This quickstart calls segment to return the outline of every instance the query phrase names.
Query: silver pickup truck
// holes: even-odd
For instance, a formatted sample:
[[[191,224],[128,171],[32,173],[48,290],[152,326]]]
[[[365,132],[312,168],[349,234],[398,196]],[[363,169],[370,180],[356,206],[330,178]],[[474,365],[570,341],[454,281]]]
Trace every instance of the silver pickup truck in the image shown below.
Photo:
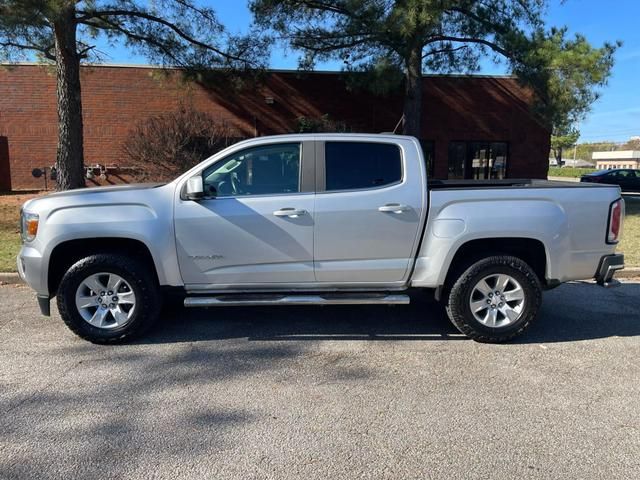
[[[170,183],[83,189],[53,194],[26,202],[22,210],[23,245],[18,258],[19,273],[35,291],[43,315],[50,315],[50,299],[55,295],[61,317],[76,335],[96,343],[116,343],[141,334],[156,321],[166,295],[178,292],[186,307],[262,305],[408,304],[411,289],[429,289],[445,307],[453,324],[464,334],[480,342],[502,342],[522,333],[537,315],[543,291],[570,280],[595,278],[600,285],[614,285],[613,274],[624,266],[623,256],[614,252],[621,233],[625,206],[617,186],[524,180],[466,181],[428,181],[420,144],[412,137],[389,135],[311,134],[264,137],[237,143],[206,160]]]

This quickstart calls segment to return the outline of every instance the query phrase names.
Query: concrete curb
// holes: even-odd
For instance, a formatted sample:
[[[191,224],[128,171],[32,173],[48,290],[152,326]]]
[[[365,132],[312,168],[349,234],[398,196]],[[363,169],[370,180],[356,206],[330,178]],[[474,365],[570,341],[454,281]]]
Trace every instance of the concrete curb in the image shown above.
[[[20,277],[18,273],[0,273],[0,285],[11,284],[20,284],[24,283]]]
[[[19,273],[0,273],[0,285],[18,284],[22,284],[24,283],[18,274]],[[636,267],[632,268],[626,268],[616,273],[615,277],[620,279],[625,278],[640,278],[640,267]]]
[[[18,273],[0,273],[0,285],[9,284],[19,284],[24,283],[20,277]]]
[[[616,271],[615,278],[635,278],[640,277],[640,268],[635,267],[637,268],[626,268],[623,270]]]

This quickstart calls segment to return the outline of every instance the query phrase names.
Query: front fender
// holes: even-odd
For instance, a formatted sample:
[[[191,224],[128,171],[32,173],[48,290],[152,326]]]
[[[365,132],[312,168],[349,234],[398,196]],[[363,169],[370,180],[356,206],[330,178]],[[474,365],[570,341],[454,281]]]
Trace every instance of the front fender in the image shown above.
[[[56,247],[68,241],[84,240],[90,242],[95,239],[108,238],[119,238],[139,241],[147,247],[153,260],[160,284],[177,286],[182,284],[175,253],[175,239],[171,217],[159,216],[151,207],[142,204],[125,202],[96,205],[59,207],[50,211],[42,223],[38,240],[43,261],[40,282],[41,286],[47,285],[48,271],[51,255]]]

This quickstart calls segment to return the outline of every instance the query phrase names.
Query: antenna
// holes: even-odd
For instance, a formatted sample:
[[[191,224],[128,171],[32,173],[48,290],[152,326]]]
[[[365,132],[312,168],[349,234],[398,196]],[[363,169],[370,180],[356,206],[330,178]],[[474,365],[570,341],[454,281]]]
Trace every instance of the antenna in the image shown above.
[[[405,123],[404,122],[405,118],[404,113],[403,113],[396,125],[392,133],[395,134],[397,134],[397,131],[400,125]]]

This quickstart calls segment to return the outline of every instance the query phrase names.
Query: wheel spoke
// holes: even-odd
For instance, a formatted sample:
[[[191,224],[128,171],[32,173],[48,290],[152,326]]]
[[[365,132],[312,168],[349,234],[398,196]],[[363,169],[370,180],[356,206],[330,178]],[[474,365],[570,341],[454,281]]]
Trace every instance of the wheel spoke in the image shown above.
[[[128,319],[128,314],[122,310],[121,310],[119,306],[116,306],[116,307],[110,310],[112,315],[115,320],[117,325],[121,325],[125,323]]]
[[[91,307],[96,307],[96,296],[79,296],[76,300],[76,304],[77,308],[81,309]]]
[[[503,292],[507,289],[506,288],[510,281],[510,277],[506,275],[499,275],[496,282],[496,290]]]
[[[96,275],[92,275],[84,280],[83,283],[86,286],[96,294],[98,294],[102,291],[105,290],[105,286],[101,283],[98,276]]]
[[[486,296],[494,290],[487,284],[486,279],[482,279],[476,286],[475,289],[479,291],[485,296]]]
[[[104,321],[109,311],[105,308],[98,308],[88,322],[97,327],[101,327],[104,325]]]
[[[135,302],[135,297],[133,291],[129,291],[127,292],[122,292],[117,294],[119,300],[118,304],[134,304]]]
[[[524,298],[524,293],[521,287],[518,287],[514,289],[507,292],[504,292],[505,301],[509,302],[523,300]]]
[[[481,311],[481,310],[489,308],[489,305],[487,304],[485,299],[484,299],[476,301],[472,301],[470,305],[471,309],[471,311],[475,313]]]
[[[491,327],[495,327],[497,323],[497,316],[498,310],[494,308],[493,309],[489,309],[488,314],[488,319],[487,326]]]
[[[500,310],[507,319],[511,322],[517,319],[519,315],[519,313],[513,308],[506,304],[505,305],[501,310]]]
[[[117,275],[111,274],[110,274],[108,279],[107,288],[109,290],[114,292],[115,293],[121,285],[123,281],[123,279]]]

